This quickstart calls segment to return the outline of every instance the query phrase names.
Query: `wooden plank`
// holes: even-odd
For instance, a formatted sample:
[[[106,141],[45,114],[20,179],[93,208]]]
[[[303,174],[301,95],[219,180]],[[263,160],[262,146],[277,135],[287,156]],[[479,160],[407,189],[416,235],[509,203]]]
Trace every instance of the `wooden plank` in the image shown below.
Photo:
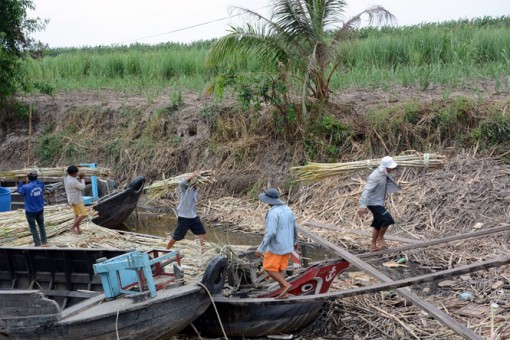
[[[424,300],[406,288],[400,288],[396,291],[420,308],[427,312],[431,316],[458,334],[467,339],[474,339],[481,340],[482,338],[472,330],[461,324],[437,308],[432,304]],[[300,232],[310,238],[336,253],[356,267],[375,277],[383,282],[388,283],[392,282],[392,279],[357,257],[346,250],[305,229],[299,225],[297,227]]]
[[[432,246],[436,245],[440,245],[455,241],[462,240],[486,235],[506,231],[510,231],[510,224],[503,224],[499,227],[496,227],[469,233],[465,234],[456,235],[439,239],[436,239],[415,244],[407,245],[399,247],[386,249],[380,251],[361,254],[357,256],[360,258],[366,258],[384,254],[394,253],[406,250],[423,248]]]
[[[58,290],[42,290],[42,293],[47,296],[56,296],[65,297],[82,298],[86,299],[97,296],[97,295],[101,294],[101,292],[89,291],[80,291]]]
[[[372,233],[367,231],[357,230],[342,228],[329,224],[325,224],[314,221],[308,221],[303,224],[308,225],[314,227],[337,231],[350,234],[354,234],[364,236],[371,237]],[[406,243],[415,244],[420,243],[420,240],[415,240],[411,239],[403,238],[396,236],[385,234],[385,238],[388,240]]]
[[[383,290],[387,290],[399,288],[417,284],[439,280],[454,276],[457,276],[491,268],[506,265],[510,263],[510,255],[489,260],[455,268],[422,275],[391,282],[378,284],[366,287],[352,289],[336,292],[327,293],[316,296],[322,300],[328,300],[332,298],[341,298],[377,292]]]

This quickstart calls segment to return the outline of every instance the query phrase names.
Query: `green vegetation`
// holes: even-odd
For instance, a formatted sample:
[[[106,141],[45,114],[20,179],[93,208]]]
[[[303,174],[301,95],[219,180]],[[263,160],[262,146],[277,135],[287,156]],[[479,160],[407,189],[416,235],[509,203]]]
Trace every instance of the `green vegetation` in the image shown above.
[[[510,84],[510,18],[482,18],[478,19],[398,28],[364,29],[359,30],[360,39],[345,44],[342,48],[343,58],[338,70],[334,72],[330,81],[330,89],[335,90],[349,88],[379,88],[390,89],[394,85],[415,86],[424,90],[435,84],[443,84],[453,87],[467,87],[473,78],[488,78],[496,81],[497,91],[508,91]],[[277,73],[277,71],[252,55],[237,56],[226,68],[213,68],[206,65],[206,54],[214,41],[203,41],[190,44],[165,44],[150,46],[138,44],[130,46],[48,50],[42,59],[29,61],[25,65],[28,76],[39,83],[48,84],[57,89],[91,89],[108,88],[141,92],[150,88],[161,89],[177,84],[182,88],[201,91],[218,76],[228,72],[241,73]],[[300,82],[296,79],[289,79],[298,87]]]
[[[28,57],[30,51],[35,54],[39,46],[35,41],[31,39],[30,34],[43,28],[45,23],[37,19],[31,19],[27,17],[27,11],[35,8],[31,0],[2,0],[0,4],[0,103],[4,102],[6,98],[12,95],[19,89],[28,89],[32,86],[37,86],[41,83],[33,84],[25,77],[22,71],[22,63],[24,59]],[[42,88],[47,90],[45,84],[42,84]]]

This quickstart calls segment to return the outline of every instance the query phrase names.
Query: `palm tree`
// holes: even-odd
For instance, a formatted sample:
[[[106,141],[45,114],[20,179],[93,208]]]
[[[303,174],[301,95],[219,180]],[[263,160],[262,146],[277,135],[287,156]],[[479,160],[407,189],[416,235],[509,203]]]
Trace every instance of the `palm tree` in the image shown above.
[[[306,114],[305,100],[308,94],[321,101],[327,101],[329,97],[329,83],[333,74],[339,68],[342,58],[340,51],[340,44],[350,37],[350,33],[359,26],[363,17],[368,16],[369,24],[378,23],[392,23],[395,19],[392,14],[380,6],[373,6],[349,19],[344,19],[346,1],[340,0],[272,0],[273,7],[271,17],[267,18],[251,10],[242,8],[237,9],[254,19],[254,23],[248,23],[241,27],[235,27],[231,26],[229,34],[215,42],[212,47],[208,59],[211,64],[221,63],[237,53],[253,55],[279,68],[283,67],[291,74],[301,80],[302,88],[303,114]]]

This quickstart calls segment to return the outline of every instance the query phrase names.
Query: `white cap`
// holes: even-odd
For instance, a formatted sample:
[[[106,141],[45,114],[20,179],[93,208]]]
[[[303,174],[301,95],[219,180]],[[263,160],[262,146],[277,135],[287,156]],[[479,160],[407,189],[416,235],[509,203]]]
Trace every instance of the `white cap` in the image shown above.
[[[382,158],[380,163],[381,167],[386,168],[388,168],[393,169],[397,167],[397,163],[393,160],[393,158],[389,156],[386,156]]]

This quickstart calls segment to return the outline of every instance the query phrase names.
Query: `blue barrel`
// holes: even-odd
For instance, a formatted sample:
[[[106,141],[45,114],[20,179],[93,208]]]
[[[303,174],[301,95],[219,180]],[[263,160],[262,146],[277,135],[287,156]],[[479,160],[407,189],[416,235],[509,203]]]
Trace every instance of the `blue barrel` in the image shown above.
[[[11,209],[11,192],[9,189],[2,187],[0,187],[0,212],[10,211]]]

